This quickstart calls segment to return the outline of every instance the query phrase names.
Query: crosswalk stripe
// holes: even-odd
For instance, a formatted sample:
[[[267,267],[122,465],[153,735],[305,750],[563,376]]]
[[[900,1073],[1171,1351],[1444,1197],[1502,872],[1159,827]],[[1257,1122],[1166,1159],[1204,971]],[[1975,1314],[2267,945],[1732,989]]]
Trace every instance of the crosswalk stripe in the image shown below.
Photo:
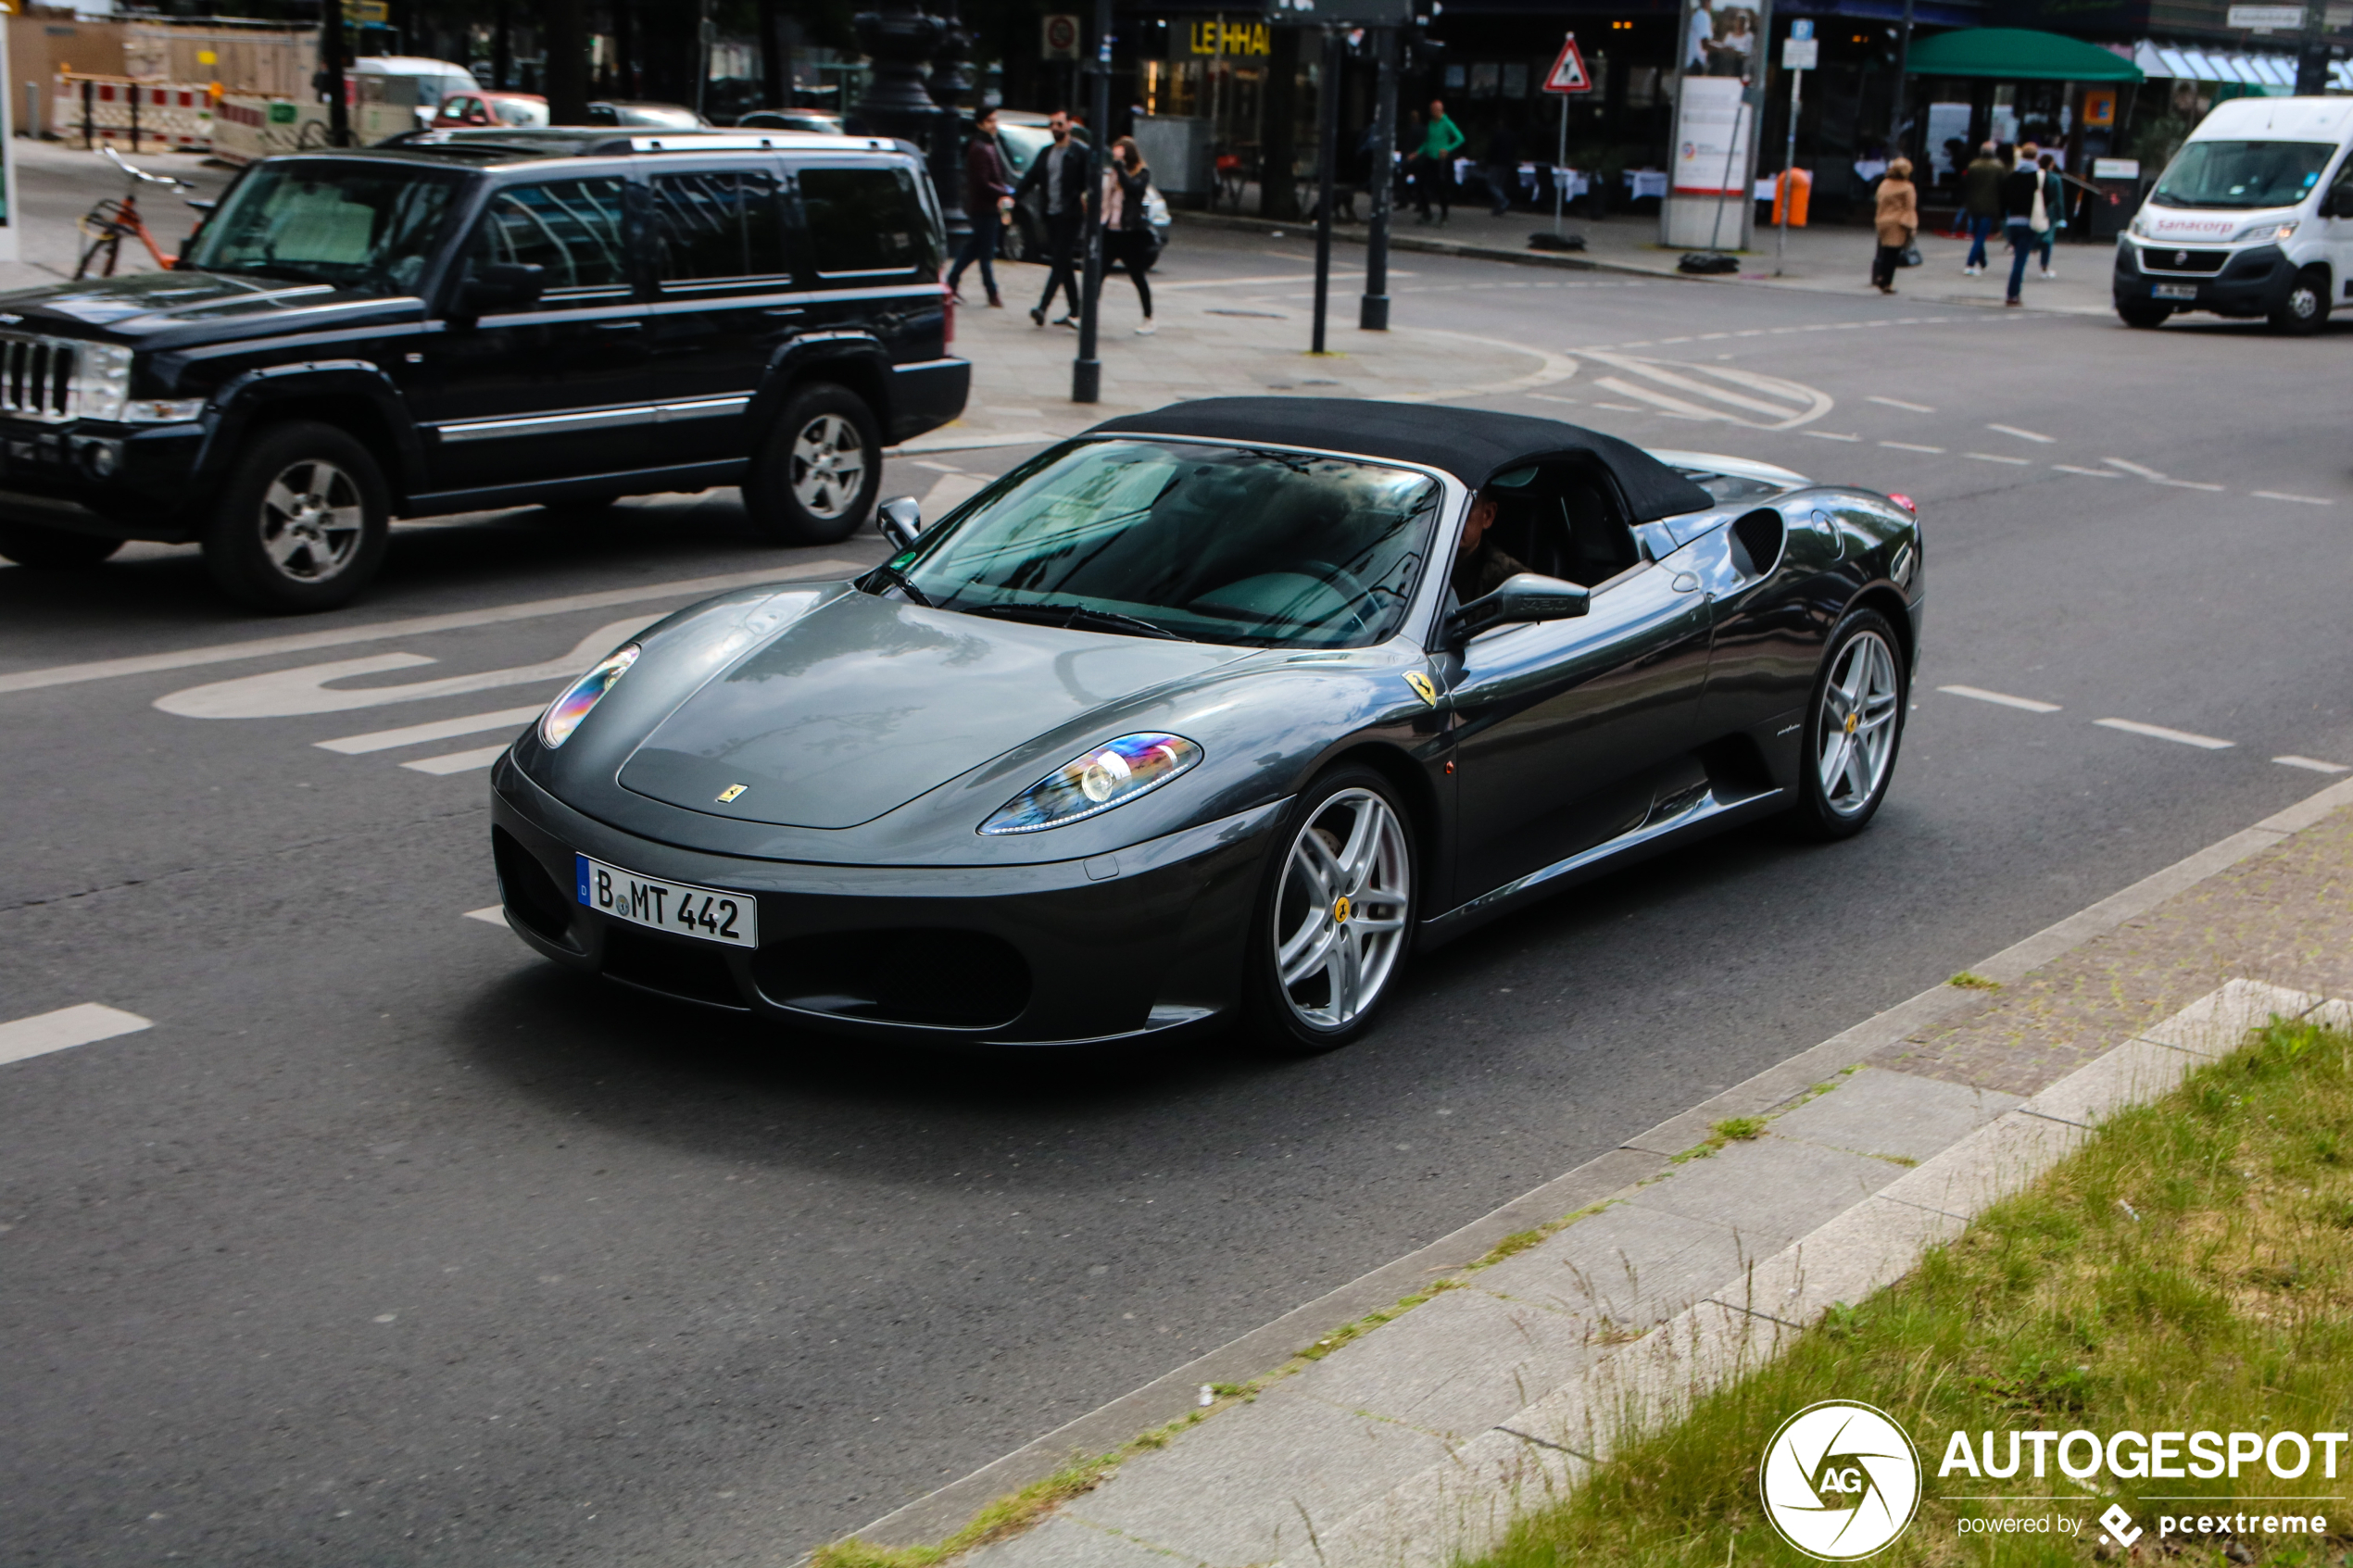
[[[313,743],[316,746],[346,755],[358,755],[489,731],[517,727],[536,718],[542,710],[540,706],[503,709]]]
[[[0,1063],[9,1062],[151,1028],[151,1020],[101,1004],[86,1003],[0,1024]]]
[[[493,763],[508,750],[508,743],[502,743],[492,746],[404,762],[400,765],[407,769],[434,775],[446,775],[487,767]]]

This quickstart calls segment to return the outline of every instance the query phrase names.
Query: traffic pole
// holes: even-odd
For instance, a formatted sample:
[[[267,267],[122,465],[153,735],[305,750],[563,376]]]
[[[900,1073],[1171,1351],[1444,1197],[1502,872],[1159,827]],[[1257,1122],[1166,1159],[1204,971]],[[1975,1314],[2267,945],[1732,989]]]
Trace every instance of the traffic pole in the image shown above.
[[[1103,174],[1108,166],[1107,132],[1110,111],[1110,77],[1113,42],[1111,0],[1097,0],[1095,19],[1098,44],[1089,110],[1088,183],[1082,231],[1083,264],[1078,351],[1073,364],[1072,402],[1090,404],[1100,402],[1101,370],[1098,350],[1102,270],[1101,208]]]
[[[1567,94],[1560,94],[1560,124],[1558,148],[1552,174],[1555,208],[1554,231],[1555,237],[1562,237],[1564,225],[1565,197],[1564,194],[1567,147],[1569,119]]]
[[[1390,300],[1386,284],[1394,182],[1394,157],[1398,82],[1399,33],[1394,27],[1375,29],[1377,82],[1374,136],[1368,182],[1369,210],[1365,282],[1360,304],[1360,331],[1388,331]]]
[[[1336,144],[1338,136],[1340,76],[1344,69],[1344,40],[1338,29],[1326,29],[1318,107],[1319,132],[1318,200],[1313,324],[1311,354],[1322,355],[1327,352],[1327,320],[1336,175]]]
[[[1803,69],[1790,71],[1791,90],[1787,147],[1779,190],[1775,276],[1783,275],[1786,249],[1786,237],[1794,202],[1795,149],[1802,93]]]
[[[328,113],[329,144],[333,147],[348,147],[351,144],[348,107],[346,101],[343,0],[325,0],[321,6],[321,47]]]

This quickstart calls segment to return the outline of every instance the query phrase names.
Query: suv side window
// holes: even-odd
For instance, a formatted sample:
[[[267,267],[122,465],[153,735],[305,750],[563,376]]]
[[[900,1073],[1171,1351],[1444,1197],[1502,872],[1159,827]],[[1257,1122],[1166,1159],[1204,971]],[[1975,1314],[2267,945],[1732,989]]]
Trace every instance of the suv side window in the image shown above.
[[[817,271],[827,276],[917,271],[934,275],[940,265],[934,227],[911,170],[899,166],[850,169],[803,169],[799,175],[799,194]]]
[[[741,280],[787,274],[782,202],[777,179],[766,170],[738,169],[658,174],[651,181],[653,220],[659,278],[665,283]]]
[[[497,191],[483,217],[466,258],[469,273],[484,264],[507,262],[538,265],[545,270],[544,306],[630,289],[630,280],[623,230],[623,179],[591,178],[509,186]]]

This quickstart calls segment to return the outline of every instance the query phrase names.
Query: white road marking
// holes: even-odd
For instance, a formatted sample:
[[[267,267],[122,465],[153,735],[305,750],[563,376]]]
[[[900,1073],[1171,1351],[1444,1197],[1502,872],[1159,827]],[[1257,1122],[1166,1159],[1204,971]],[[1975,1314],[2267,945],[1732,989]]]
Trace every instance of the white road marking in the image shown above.
[[[1827,394],[1793,381],[1726,366],[1655,360],[1586,350],[1576,355],[1620,374],[1597,379],[1601,387],[1684,416],[1721,420],[1753,428],[1786,430],[1818,420],[1835,405]]]
[[[1649,413],[1657,411],[1638,406],[1614,403],[1595,403],[1592,407],[1613,411]]]
[[[2334,504],[2332,498],[2313,496],[2263,490],[2251,492],[2256,497],[2318,506],[2327,506]]]
[[[1856,434],[1845,434],[1822,431],[1806,430],[1799,433],[1814,438],[1843,442],[1859,442],[1862,438]]]
[[[1543,393],[1531,392],[1524,395],[1532,399],[1563,404],[1573,405],[1581,404],[1581,399]]]
[[[1883,406],[1917,413],[1929,414],[1936,412],[1933,408],[1899,399],[1867,394],[1866,400]]]
[[[1878,443],[1881,447],[1930,454],[1943,454],[1946,449],[1936,445],[1884,440]]]
[[[2114,458],[2103,458],[2101,461],[2125,472],[2152,481],[2160,480],[2166,477],[2157,470],[2124,459]]]
[[[1953,684],[1937,687],[1941,692],[2036,713],[2060,712],[2061,705],[2012,696],[1968,685]]]
[[[174,691],[156,700],[152,706],[165,712],[200,719],[253,719],[337,712],[573,677],[650,621],[639,615],[597,628],[559,657],[540,663],[403,684],[332,690],[329,682],[435,663],[431,658],[398,651],[273,671]]]
[[[952,465],[940,463],[920,458],[908,459],[909,466],[944,474],[952,474],[964,471]]]
[[[2235,742],[2119,718],[2103,718],[2094,721],[2100,726],[2209,750],[2233,748]]]
[[[2220,493],[2225,491],[2225,486],[2220,483],[2186,481],[2178,479],[2160,477],[2152,483],[2172,487],[2186,488],[2204,492]]]
[[[2037,444],[2056,444],[2056,439],[2046,434],[2000,423],[1988,423],[1986,429]]]
[[[505,928],[506,922],[501,905],[494,905],[467,911],[460,917]]]
[[[434,775],[445,775],[488,767],[509,749],[509,743],[502,743],[497,746],[404,762],[400,765],[407,769]]]
[[[2353,771],[2353,768],[2322,760],[2291,754],[2271,758],[2274,763],[2327,774],[2338,774]]]
[[[2056,463],[2050,466],[2057,470],[2085,477],[2096,477],[2105,479],[2122,477],[2113,471]]]
[[[101,1004],[86,1003],[0,1024],[0,1063],[10,1062],[151,1028],[151,1020]]]
[[[1976,452],[1967,452],[1962,455],[1967,458],[2007,465],[2024,466],[2028,464],[2029,459],[2014,457]]]
[[[314,743],[318,747],[346,755],[357,755],[495,730],[513,728],[531,721],[543,710],[539,706],[504,709]]]
[[[884,449],[886,458],[904,458],[912,454],[977,450],[1052,443],[1065,438],[1052,432],[1038,430],[988,434],[941,431]]]
[[[698,597],[749,585],[849,575],[864,570],[856,562],[826,558],[788,568],[685,580],[350,627],[0,674],[0,695],[135,674],[171,671],[283,653],[294,653],[560,615],[575,611],[635,604],[666,597]]]

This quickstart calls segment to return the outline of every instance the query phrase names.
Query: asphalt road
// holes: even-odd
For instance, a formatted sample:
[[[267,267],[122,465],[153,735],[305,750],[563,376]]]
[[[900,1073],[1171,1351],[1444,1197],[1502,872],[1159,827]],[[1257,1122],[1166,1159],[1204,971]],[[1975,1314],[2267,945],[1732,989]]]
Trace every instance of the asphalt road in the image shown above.
[[[1867,835],[1829,849],[1743,831],[1575,891],[1416,966],[1377,1035],[1330,1058],[1272,1066],[1214,1046],[1133,1060],[917,1056],[777,1035],[573,980],[472,912],[492,903],[481,732],[333,751],[320,743],[535,704],[578,646],[683,602],[682,580],[878,558],[878,542],[799,554],[754,547],[730,493],[631,503],[602,527],[570,533],[531,511],[399,529],[381,589],[351,609],[297,623],[245,620],[211,597],[190,551],[144,546],[85,576],[0,570],[0,1023],[89,1003],[127,1010],[153,1026],[0,1066],[0,1562],[772,1564],[878,1515],[1582,1161],[1662,1118],[2309,792],[2353,759],[2353,646],[2344,635],[2353,333],[2294,342],[2220,325],[2133,333],[2109,322],[1668,282],[1553,294],[1559,274],[1416,257],[1397,320],[1592,353],[1571,381],[1498,401],[1663,445],[1736,452],[1914,495],[1927,521],[1929,659],[1891,800]],[[29,688],[23,672],[627,589],[648,597]],[[1286,242],[1188,235],[1172,274],[1249,276]],[[1005,449],[895,463],[888,487],[921,493],[1017,460]],[[352,707],[282,717],[333,663],[400,655],[351,672]],[[499,670],[468,692],[357,703],[359,692]],[[172,694],[236,680],[208,704],[263,717],[186,718]],[[2230,744],[2206,746],[2099,723],[2112,718]],[[2050,710],[1940,692],[1956,684]]]

